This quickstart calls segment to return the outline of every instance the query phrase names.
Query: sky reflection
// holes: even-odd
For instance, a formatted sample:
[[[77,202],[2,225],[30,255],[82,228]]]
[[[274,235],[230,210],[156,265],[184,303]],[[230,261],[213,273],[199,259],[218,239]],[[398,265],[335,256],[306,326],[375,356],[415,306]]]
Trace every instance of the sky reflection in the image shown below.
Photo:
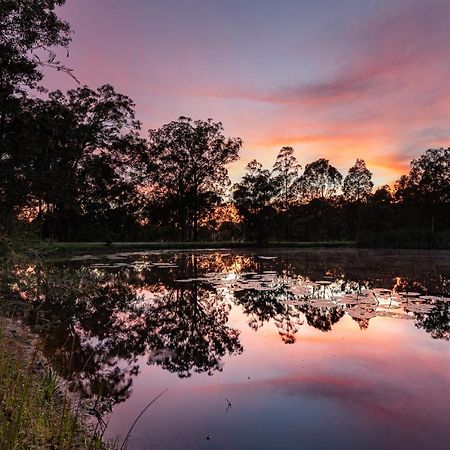
[[[86,398],[100,398],[108,436],[125,435],[132,421],[153,397],[168,387],[168,392],[138,421],[130,441],[130,449],[349,449],[444,449],[449,437],[450,351],[449,252],[377,252],[352,250],[276,251],[270,253],[214,251],[194,252],[141,252],[100,257],[74,258],[70,265],[97,279],[97,287],[87,296],[88,303],[77,301],[72,305],[39,305],[43,314],[48,306],[64,314],[59,337],[43,335],[44,349],[62,374],[67,373],[64,346],[76,349],[70,377],[82,385]],[[74,344],[66,336],[75,329],[77,334]]]

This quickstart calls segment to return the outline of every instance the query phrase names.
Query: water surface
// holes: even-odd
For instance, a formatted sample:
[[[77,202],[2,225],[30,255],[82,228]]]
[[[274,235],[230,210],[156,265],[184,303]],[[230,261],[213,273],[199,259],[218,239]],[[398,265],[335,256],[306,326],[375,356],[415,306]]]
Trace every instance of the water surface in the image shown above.
[[[171,252],[157,251],[113,254],[106,257],[76,257],[69,269],[98,275],[98,289],[85,303],[76,302],[65,309],[59,332],[43,340],[44,349],[62,373],[67,369],[66,353],[60,348],[72,346],[71,371],[87,397],[99,398],[94,410],[108,422],[107,436],[125,435],[134,420],[152,398],[165,389],[169,389],[141,418],[133,430],[127,448],[176,450],[213,449],[257,450],[274,449],[448,449],[450,437],[450,252],[397,251],[316,250],[227,250]]]

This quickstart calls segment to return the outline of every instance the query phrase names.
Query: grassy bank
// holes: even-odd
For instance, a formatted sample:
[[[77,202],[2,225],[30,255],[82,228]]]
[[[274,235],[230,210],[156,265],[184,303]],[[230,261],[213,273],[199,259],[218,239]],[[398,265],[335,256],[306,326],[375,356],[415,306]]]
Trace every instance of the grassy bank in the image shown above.
[[[355,242],[347,241],[309,242],[286,242],[282,241],[276,242],[269,242],[262,245],[252,242],[243,242],[221,241],[219,242],[116,242],[112,243],[96,242],[69,242],[47,243],[41,243],[40,246],[43,252],[58,254],[73,254],[85,252],[92,253],[118,251],[149,250],[173,250],[196,249],[214,249],[225,248],[229,249],[238,248],[256,248],[260,247],[269,248],[330,248],[353,247]]]
[[[20,324],[3,318],[0,322],[0,445],[1,450],[36,449],[87,449],[91,450],[108,448],[102,443],[101,436],[96,433],[90,432],[80,415],[80,409],[75,408],[65,395],[53,373],[43,358],[36,349],[33,337]]]
[[[380,232],[364,232],[359,235],[355,245],[359,248],[375,248],[398,249],[450,249],[450,232],[442,232],[432,233],[427,230],[422,230],[418,229],[412,230],[405,230],[399,229]]]

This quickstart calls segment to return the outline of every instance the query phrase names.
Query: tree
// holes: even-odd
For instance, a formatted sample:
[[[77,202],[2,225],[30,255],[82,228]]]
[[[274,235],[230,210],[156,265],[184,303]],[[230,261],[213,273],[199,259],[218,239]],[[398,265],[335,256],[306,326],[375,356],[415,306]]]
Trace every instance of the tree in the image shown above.
[[[325,200],[331,198],[336,193],[342,182],[342,176],[336,168],[329,164],[328,160],[322,158],[314,162],[306,165],[305,170],[299,181],[299,188],[304,200],[310,201],[316,199],[320,199]]]
[[[292,147],[283,147],[279,153],[273,168],[276,177],[277,177],[280,187],[278,198],[282,210],[285,215],[285,239],[289,240],[289,229],[290,209],[296,197],[296,185],[301,167],[298,163]]]
[[[100,228],[103,236],[107,233],[106,225],[111,226],[112,211],[119,209],[123,212],[136,197],[136,189],[145,148],[144,142],[139,136],[140,123],[134,118],[134,104],[130,98],[117,92],[109,85],[103,85],[95,91],[85,86],[68,92],[65,96],[59,91],[51,93],[48,100],[38,100],[31,102],[29,112],[26,117],[27,133],[21,137],[23,153],[18,159],[17,172],[28,184],[29,194],[28,204],[36,208],[39,221],[47,227],[46,234],[52,237],[70,239],[72,230],[76,224],[90,225],[92,230]]]
[[[384,185],[378,188],[377,188],[373,194],[370,199],[370,202],[374,204],[385,205],[389,205],[392,203],[393,199],[391,190],[389,186],[390,185]]]
[[[435,218],[440,209],[450,204],[450,148],[441,148],[437,149],[429,149],[420,158],[412,160],[409,175],[404,175],[397,181],[394,194],[396,199],[403,204],[408,204],[418,206],[422,209],[425,208],[427,215],[431,220],[431,232],[433,233],[435,229]]]
[[[233,199],[239,212],[243,217],[244,222],[250,233],[251,238],[256,238],[259,243],[265,240],[266,222],[272,209],[272,203],[279,191],[278,181],[272,177],[270,171],[262,168],[262,165],[253,159],[246,167],[246,172],[241,182],[234,185]]]
[[[5,226],[6,222],[14,215],[14,207],[25,200],[26,194],[14,183],[21,180],[16,180],[15,154],[22,149],[16,135],[18,130],[17,125],[22,113],[23,103],[28,91],[37,87],[43,76],[41,70],[45,65],[71,74],[71,70],[67,68],[56,59],[56,55],[52,49],[59,47],[68,48],[70,41],[70,28],[68,23],[59,19],[55,12],[55,8],[64,4],[64,0],[2,0],[0,7],[0,215],[1,219],[0,226]]]
[[[2,0],[0,7],[0,93],[12,95],[19,93],[23,94],[25,88],[35,88],[43,76],[39,69],[48,66],[71,73],[57,58],[52,48],[61,47],[67,49],[71,39],[71,32],[69,24],[59,18],[55,12],[55,8],[64,4],[66,0]]]
[[[237,160],[242,143],[241,138],[225,138],[222,123],[215,122],[211,119],[194,121],[186,117],[181,117],[177,120],[164,125],[160,129],[150,130],[148,143],[150,158],[155,167],[150,178],[156,189],[177,213],[177,217],[171,219],[177,224],[182,240],[190,237],[197,241],[198,231],[198,225],[201,213],[217,203],[230,183],[226,165]]]
[[[373,188],[373,182],[371,181],[372,173],[367,168],[363,159],[357,159],[355,165],[349,169],[348,175],[345,177],[343,185],[343,194],[346,201],[353,203],[360,203],[367,200],[371,193]]]

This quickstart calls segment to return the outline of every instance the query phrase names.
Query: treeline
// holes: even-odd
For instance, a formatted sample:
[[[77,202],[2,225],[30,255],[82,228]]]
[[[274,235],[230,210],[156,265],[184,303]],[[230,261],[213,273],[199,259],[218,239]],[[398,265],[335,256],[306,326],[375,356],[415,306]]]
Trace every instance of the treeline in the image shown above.
[[[71,35],[70,26],[55,15],[55,7],[63,4],[64,0],[4,0],[0,6],[0,229],[7,233],[21,226],[38,234],[41,238],[61,241],[244,240],[263,243],[269,240],[301,241],[356,240],[364,246],[446,246],[450,227],[450,149],[431,149],[412,162],[410,172],[399,179],[392,191],[387,185],[374,190],[371,173],[362,159],[358,159],[345,177],[324,158],[300,168],[291,147],[283,147],[270,171],[256,161],[249,162],[241,182],[231,185],[226,166],[239,158],[242,140],[225,136],[222,124],[211,119],[194,121],[184,116],[143,135],[140,122],[136,120],[133,101],[107,84],[96,89],[85,86],[66,92],[47,92],[42,88],[43,68],[49,67],[73,77],[72,71],[62,64],[55,53],[55,48],[68,48]]]

